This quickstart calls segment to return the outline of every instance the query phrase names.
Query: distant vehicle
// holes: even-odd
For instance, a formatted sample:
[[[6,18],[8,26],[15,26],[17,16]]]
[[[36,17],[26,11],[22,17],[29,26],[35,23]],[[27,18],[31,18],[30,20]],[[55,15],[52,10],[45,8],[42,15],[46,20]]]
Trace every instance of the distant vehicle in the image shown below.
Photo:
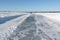
[[[32,14],[32,12],[29,13]]]

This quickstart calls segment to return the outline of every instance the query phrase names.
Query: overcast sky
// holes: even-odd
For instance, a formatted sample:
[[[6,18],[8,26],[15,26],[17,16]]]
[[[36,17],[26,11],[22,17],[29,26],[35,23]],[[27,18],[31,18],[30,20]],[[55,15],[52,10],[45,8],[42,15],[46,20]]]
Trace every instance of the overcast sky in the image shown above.
[[[15,10],[20,11],[42,11],[40,10],[45,11],[49,11],[56,10],[60,10],[60,0],[0,0],[0,10],[13,10],[17,11]]]

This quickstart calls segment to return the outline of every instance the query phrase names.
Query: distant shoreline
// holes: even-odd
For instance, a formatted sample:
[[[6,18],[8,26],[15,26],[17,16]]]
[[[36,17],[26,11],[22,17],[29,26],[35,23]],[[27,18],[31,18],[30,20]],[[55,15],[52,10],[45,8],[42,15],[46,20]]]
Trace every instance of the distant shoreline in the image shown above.
[[[60,13],[60,11],[0,11],[1,12],[19,12],[22,13],[20,12],[25,13]]]

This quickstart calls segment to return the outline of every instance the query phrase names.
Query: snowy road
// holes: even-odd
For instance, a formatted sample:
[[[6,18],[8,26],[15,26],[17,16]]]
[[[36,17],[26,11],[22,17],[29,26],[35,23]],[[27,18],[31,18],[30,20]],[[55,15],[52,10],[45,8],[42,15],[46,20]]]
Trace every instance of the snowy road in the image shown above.
[[[60,33],[60,26],[59,22],[57,22],[54,20],[50,18],[49,20],[49,18],[42,15],[32,14],[18,14],[20,15],[15,15],[11,16],[11,15],[6,17],[0,18],[1,22],[0,20],[0,40],[60,40],[60,35],[59,37]],[[5,23],[5,21],[6,21],[6,22]]]

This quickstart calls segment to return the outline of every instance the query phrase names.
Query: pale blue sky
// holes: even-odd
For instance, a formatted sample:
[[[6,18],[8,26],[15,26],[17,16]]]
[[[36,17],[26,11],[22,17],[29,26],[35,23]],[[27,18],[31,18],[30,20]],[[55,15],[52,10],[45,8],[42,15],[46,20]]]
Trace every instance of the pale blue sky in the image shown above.
[[[60,0],[0,0],[0,10],[9,10],[22,11],[58,11],[59,10],[60,12]]]

